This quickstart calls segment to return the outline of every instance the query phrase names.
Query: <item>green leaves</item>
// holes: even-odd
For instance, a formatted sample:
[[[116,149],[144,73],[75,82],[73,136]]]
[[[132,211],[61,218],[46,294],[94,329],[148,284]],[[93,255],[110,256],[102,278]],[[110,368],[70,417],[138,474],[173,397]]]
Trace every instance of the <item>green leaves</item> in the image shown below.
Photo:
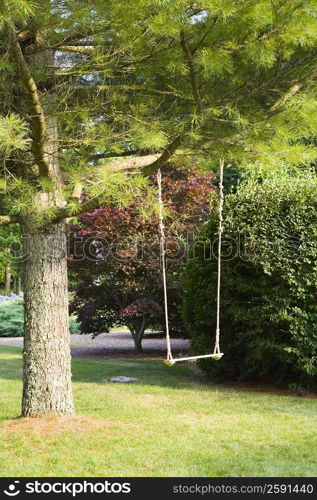
[[[85,196],[100,197],[105,202],[123,192],[122,200],[128,202],[134,181],[131,175],[121,176],[105,170],[94,181],[95,166],[103,161],[103,156],[133,152],[138,156],[148,152],[159,154],[177,137],[182,137],[181,147],[185,158],[195,157],[203,165],[212,152],[214,162],[220,155],[242,167],[252,162],[255,168],[273,169],[278,164],[308,164],[317,158],[317,150],[309,143],[316,130],[316,84],[308,78],[315,70],[317,2],[282,2],[260,1],[204,0],[198,3],[187,0],[135,0],[132,10],[128,2],[95,0],[85,3],[74,0],[63,2],[44,0],[9,0],[2,3],[0,12],[19,27],[18,38],[36,84],[47,124],[55,120],[58,134],[58,161],[68,199],[75,179],[79,178],[83,183]],[[35,116],[29,112],[28,95],[9,47],[8,38],[4,31],[0,41],[0,117],[0,152],[2,160],[10,157],[4,168],[15,178],[37,176],[36,158],[32,158],[30,123]],[[14,191],[22,196],[21,200],[13,199],[15,206],[33,206],[27,198],[31,193],[26,189]],[[52,187],[32,179],[36,189],[51,193]],[[31,153],[21,161],[21,152],[28,149]],[[298,88],[283,100],[297,81]],[[5,192],[8,197],[14,192],[10,188]],[[281,105],[274,109],[274,104],[280,101]]]
[[[162,10],[152,18],[149,23],[149,28],[151,32],[155,35],[162,36],[166,36],[177,37],[181,28],[181,18],[176,16],[171,16],[170,12]]]
[[[204,0],[202,3],[202,9],[206,9],[206,13],[210,14],[210,15],[219,17],[224,23],[231,18],[236,13],[239,8],[239,5],[237,5],[237,2],[233,2],[230,0]],[[239,2],[240,4],[245,2]]]
[[[3,178],[0,178],[0,192],[5,192],[7,188],[7,180]]]
[[[28,132],[28,128],[26,123],[18,115],[12,114],[5,117],[0,117],[0,152],[5,154],[9,154],[13,150],[26,150],[29,145],[30,141],[27,136]]]
[[[13,73],[14,69],[14,65],[9,61],[7,57],[2,57],[4,58],[0,59],[0,78],[1,78],[11,73]]]
[[[17,22],[21,23],[25,23],[32,14],[35,7],[35,3],[28,0],[7,0],[3,1],[0,7],[0,28],[4,26],[6,22],[16,23]]]
[[[255,42],[247,45],[244,55],[252,62],[254,63],[257,69],[269,69],[273,67],[276,62],[277,56],[277,50],[274,41],[270,40],[263,40],[261,44]]]
[[[317,373],[317,313],[316,300],[317,286],[316,273],[317,251],[317,181],[315,169],[296,172],[283,168],[267,171],[261,166],[257,173],[251,166],[235,191],[225,197],[222,272],[222,342],[225,346],[225,356],[220,369],[211,363],[203,365],[210,374],[231,378],[256,378],[285,384],[296,381],[313,386]],[[208,352],[215,327],[215,310],[217,263],[215,252],[208,258],[210,248],[214,248],[216,244],[217,219],[213,215],[209,224],[204,229],[187,266],[185,276],[184,318],[192,335],[192,346],[202,352]]]
[[[229,50],[221,48],[219,49],[205,48],[201,50],[201,51],[198,57],[198,61],[203,68],[204,74],[207,77],[211,75],[214,76],[225,76],[234,72],[234,67]]]
[[[131,174],[119,171],[115,172],[108,168],[106,163],[102,168],[98,166],[98,173],[87,184],[86,194],[92,199],[96,198],[100,199],[100,206],[104,205],[108,203],[113,203],[117,205],[128,206],[136,197],[141,195],[142,191],[147,187],[147,181],[143,176],[136,174]]]
[[[159,150],[165,147],[167,143],[167,138],[163,131],[160,128],[160,123],[153,124],[149,123],[148,125],[142,124],[136,124],[133,128],[133,138],[134,142],[138,149],[143,150]]]

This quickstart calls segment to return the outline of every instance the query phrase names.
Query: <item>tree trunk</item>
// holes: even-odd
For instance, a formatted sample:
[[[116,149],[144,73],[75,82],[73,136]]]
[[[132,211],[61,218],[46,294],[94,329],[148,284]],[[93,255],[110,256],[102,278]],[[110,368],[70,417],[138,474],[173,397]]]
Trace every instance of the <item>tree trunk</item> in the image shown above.
[[[61,208],[64,204],[63,197],[63,181],[59,166],[59,152],[57,119],[55,115],[57,96],[54,88],[41,93],[37,90],[36,77],[40,68],[42,74],[50,74],[50,68],[56,63],[54,51],[46,43],[49,27],[37,31],[36,20],[32,18],[25,28],[27,50],[20,44],[15,32],[11,29],[11,50],[18,66],[21,86],[24,90],[23,99],[21,92],[22,116],[28,114],[31,140],[28,169],[26,158],[23,163],[23,175],[30,176],[38,175],[42,181],[49,181],[50,187],[39,190],[40,182],[33,203],[19,216],[23,236],[24,270],[23,274],[25,321],[22,416],[36,417],[48,414],[70,415],[74,413],[71,383],[71,365],[68,317],[67,256],[66,245],[66,226],[65,221],[54,224],[50,223],[44,227],[44,222],[47,218],[47,209]],[[52,6],[49,0],[42,1],[48,9]]]
[[[19,275],[15,277],[15,290],[18,295],[20,295],[21,291],[21,279]]]
[[[148,318],[147,316],[143,316],[141,320],[136,322],[137,324],[133,334],[133,338],[135,346],[135,351],[138,353],[143,353],[142,342],[145,330],[148,323]]]
[[[24,345],[24,364],[22,416],[36,417],[48,414],[55,414],[61,416],[74,414],[71,382],[71,370],[70,341],[68,319],[67,255],[66,246],[66,226],[64,221],[43,229],[31,226],[26,218],[22,223],[24,258],[24,275],[25,332]]]
[[[5,268],[5,292],[9,294],[11,291],[11,278],[12,276],[11,272],[11,268],[9,264],[7,264]]]
[[[138,353],[143,353],[142,340],[143,335],[141,338],[140,336],[135,334],[133,337],[134,342],[135,346],[135,351]]]

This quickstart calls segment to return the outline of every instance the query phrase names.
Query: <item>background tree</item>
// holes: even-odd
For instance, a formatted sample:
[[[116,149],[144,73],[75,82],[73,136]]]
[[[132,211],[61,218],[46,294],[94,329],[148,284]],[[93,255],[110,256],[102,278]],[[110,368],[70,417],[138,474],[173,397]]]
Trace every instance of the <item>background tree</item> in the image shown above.
[[[25,317],[23,415],[36,416],[51,412],[63,415],[73,414],[67,313],[66,218],[104,205],[115,198],[127,201],[133,197],[132,187],[144,188],[144,176],[157,170],[177,151],[186,156],[193,153],[206,161],[219,155],[244,162],[257,159],[272,164],[276,161],[307,162],[316,157],[316,148],[299,142],[299,137],[311,137],[316,124],[315,80],[316,76],[316,2],[291,0],[280,2],[244,0],[240,2],[209,0],[197,3],[186,0],[149,1],[136,0],[133,10],[128,2],[94,0],[84,3],[78,0],[4,0],[0,5],[1,103],[1,157],[3,172],[1,188],[4,211],[0,217],[1,225],[19,221],[23,234]],[[142,169],[137,176],[131,173],[131,169]]]
[[[21,270],[20,253],[21,241],[19,227],[17,226],[11,225],[7,227],[0,227],[0,273],[1,279],[5,293],[9,294],[13,289],[15,293],[19,293],[21,290]]]
[[[72,227],[72,250],[70,260],[70,268],[75,277],[84,281],[77,287],[72,309],[78,315],[83,333],[99,333],[108,332],[112,326],[126,324],[132,333],[137,352],[142,350],[142,339],[146,328],[150,326],[166,330],[163,312],[163,290],[159,243],[158,213],[155,209],[157,202],[157,193],[156,178],[152,177],[147,199],[143,196],[138,198],[128,207],[111,205],[83,215],[78,219],[78,224]],[[167,275],[169,294],[169,307],[170,327],[172,335],[181,335],[185,333],[180,316],[182,289],[178,274],[186,261],[189,247],[192,243],[197,232],[210,215],[212,174],[201,174],[197,166],[180,167],[170,164],[163,169],[163,200],[165,208],[165,228],[167,239]]]

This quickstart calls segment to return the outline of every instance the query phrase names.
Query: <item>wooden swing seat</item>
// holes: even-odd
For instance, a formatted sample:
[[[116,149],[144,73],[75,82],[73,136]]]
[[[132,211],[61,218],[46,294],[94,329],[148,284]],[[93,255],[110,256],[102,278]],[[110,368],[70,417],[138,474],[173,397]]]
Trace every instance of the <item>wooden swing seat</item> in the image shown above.
[[[164,363],[168,366],[173,366],[175,363],[180,362],[194,362],[199,359],[207,358],[211,358],[215,360],[220,360],[224,354],[222,353],[215,353],[217,354],[198,355],[199,356],[183,357],[164,361]]]

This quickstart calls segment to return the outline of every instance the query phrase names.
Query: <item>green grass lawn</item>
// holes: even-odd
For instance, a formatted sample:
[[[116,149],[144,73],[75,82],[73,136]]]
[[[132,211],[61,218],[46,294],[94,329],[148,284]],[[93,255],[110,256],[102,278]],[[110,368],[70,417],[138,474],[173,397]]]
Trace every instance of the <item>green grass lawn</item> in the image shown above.
[[[23,419],[12,421],[19,413],[21,392],[21,349],[1,346],[0,351],[0,476],[315,476],[317,472],[317,400],[234,391],[207,386],[197,381],[187,367],[179,366],[170,368],[159,362],[135,361],[110,361],[102,362],[75,359],[73,363],[74,387],[77,413],[88,417],[60,426],[56,419],[48,419],[47,425],[40,419],[30,421]],[[140,378],[139,383],[128,385],[107,383],[107,377],[119,374]]]

